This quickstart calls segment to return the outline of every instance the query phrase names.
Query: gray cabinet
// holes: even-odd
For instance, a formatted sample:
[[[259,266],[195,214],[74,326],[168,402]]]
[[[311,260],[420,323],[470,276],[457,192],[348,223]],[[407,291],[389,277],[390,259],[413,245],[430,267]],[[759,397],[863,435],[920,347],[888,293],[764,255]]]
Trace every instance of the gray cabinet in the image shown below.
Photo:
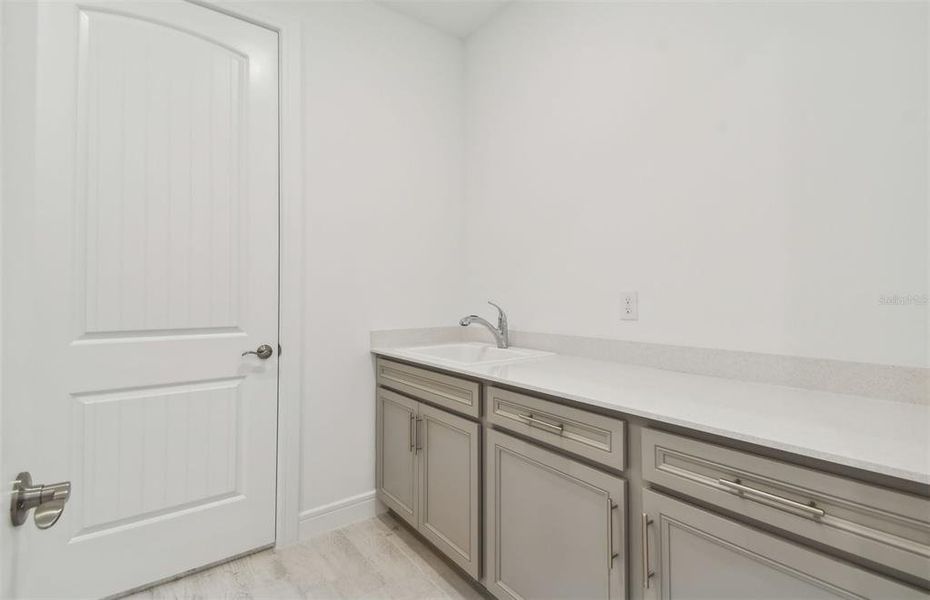
[[[380,500],[419,531],[441,551],[476,579],[480,574],[480,430],[480,424],[379,387],[377,394],[377,492]]]
[[[625,599],[625,482],[620,478],[497,431],[486,431],[486,438],[486,586],[496,597],[507,599],[527,598]]]
[[[855,598],[930,600],[928,592],[913,586],[930,583],[930,514],[926,497],[791,463],[771,453],[763,455],[656,429],[637,417],[608,414],[438,372],[381,358],[377,362],[377,493],[380,500],[500,599],[680,599],[749,600]],[[635,512],[627,523],[627,486]],[[479,423],[483,385],[486,422]],[[630,567],[637,589],[626,590]]]
[[[663,487],[790,533],[924,580],[930,580],[930,507],[926,498],[899,492],[776,460],[662,431],[647,429],[642,432],[642,470],[643,478]]]
[[[476,419],[480,416],[480,385],[476,382],[380,358],[377,362],[377,381],[379,386],[389,388],[418,399],[424,400],[452,411],[460,413]]]
[[[624,470],[626,455],[626,423],[621,419],[591,412],[535,397],[487,385],[485,394],[486,402],[486,415],[489,423],[556,447],[565,452],[577,455],[619,471]]]
[[[647,524],[640,548],[644,553],[644,570],[652,574],[646,579],[650,587],[644,596],[648,599],[725,599],[756,600],[786,598],[798,600],[844,598],[905,599],[928,598],[922,592],[826,555],[650,490],[643,490],[643,522]]]
[[[480,428],[479,424],[421,403],[419,409],[420,424],[419,479],[419,502],[418,527],[421,533],[443,552],[476,579],[480,573],[479,547],[480,519],[479,503],[480,497]]]
[[[376,428],[376,455],[377,491],[379,499],[399,516],[415,527],[417,526],[418,480],[415,439],[416,420],[419,403],[403,396],[380,388],[377,393]]]

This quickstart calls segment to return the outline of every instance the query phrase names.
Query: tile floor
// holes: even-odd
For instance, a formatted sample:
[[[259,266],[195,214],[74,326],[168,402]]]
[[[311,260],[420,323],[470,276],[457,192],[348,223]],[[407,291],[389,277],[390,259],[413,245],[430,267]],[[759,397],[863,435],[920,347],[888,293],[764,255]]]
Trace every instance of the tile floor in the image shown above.
[[[130,595],[131,600],[180,598],[205,600],[238,598],[377,599],[477,599],[487,597],[444,560],[440,558],[419,538],[389,514],[385,514],[280,550],[266,550]]]

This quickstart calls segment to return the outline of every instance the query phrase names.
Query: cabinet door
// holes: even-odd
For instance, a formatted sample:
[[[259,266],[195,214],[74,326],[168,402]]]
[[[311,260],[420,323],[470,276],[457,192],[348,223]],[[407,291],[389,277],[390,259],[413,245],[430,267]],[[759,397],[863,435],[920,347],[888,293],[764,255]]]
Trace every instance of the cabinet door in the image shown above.
[[[619,478],[497,431],[486,431],[486,516],[487,587],[499,598],[525,598],[620,599],[626,597],[624,520],[625,516],[625,482]]]
[[[479,502],[480,494],[480,429],[479,424],[420,403],[419,442],[420,493],[419,502],[419,530],[433,544],[475,578],[480,576],[479,526],[480,522]]]
[[[384,389],[378,387],[377,394],[376,438],[377,449],[376,453],[377,461],[376,469],[377,489],[379,499],[396,513],[416,528],[417,522],[417,479],[415,429],[418,402]]]
[[[648,523],[643,548],[648,557],[647,566],[653,573],[646,598],[679,599],[721,599],[758,600],[778,598],[805,599],[896,599],[929,598],[924,593],[839,560],[650,490],[643,490],[643,507]]]

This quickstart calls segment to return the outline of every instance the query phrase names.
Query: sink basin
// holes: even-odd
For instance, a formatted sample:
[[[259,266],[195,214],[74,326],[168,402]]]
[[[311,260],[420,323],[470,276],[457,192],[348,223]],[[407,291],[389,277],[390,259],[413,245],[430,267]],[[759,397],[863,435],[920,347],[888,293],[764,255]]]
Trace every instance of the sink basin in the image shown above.
[[[493,345],[480,343],[458,343],[410,348],[405,351],[412,354],[435,360],[453,364],[475,366],[504,363],[551,355],[552,353],[543,351],[521,348],[512,348],[500,349]]]

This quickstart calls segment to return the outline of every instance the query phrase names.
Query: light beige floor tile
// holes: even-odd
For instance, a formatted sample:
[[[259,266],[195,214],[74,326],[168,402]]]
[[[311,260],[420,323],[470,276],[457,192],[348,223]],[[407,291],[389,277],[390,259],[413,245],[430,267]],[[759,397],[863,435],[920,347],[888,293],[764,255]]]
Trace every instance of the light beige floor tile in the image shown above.
[[[450,598],[459,599],[475,600],[492,597],[486,592],[480,591],[467,577],[441,557],[417,535],[389,513],[385,513],[376,518],[394,534],[393,541],[411,562],[415,565]]]
[[[131,600],[177,600],[292,599],[326,600],[349,599],[374,600],[425,600],[476,599],[484,597],[458,570],[439,557],[418,537],[390,515],[384,515],[278,550],[266,550],[130,595]]]

